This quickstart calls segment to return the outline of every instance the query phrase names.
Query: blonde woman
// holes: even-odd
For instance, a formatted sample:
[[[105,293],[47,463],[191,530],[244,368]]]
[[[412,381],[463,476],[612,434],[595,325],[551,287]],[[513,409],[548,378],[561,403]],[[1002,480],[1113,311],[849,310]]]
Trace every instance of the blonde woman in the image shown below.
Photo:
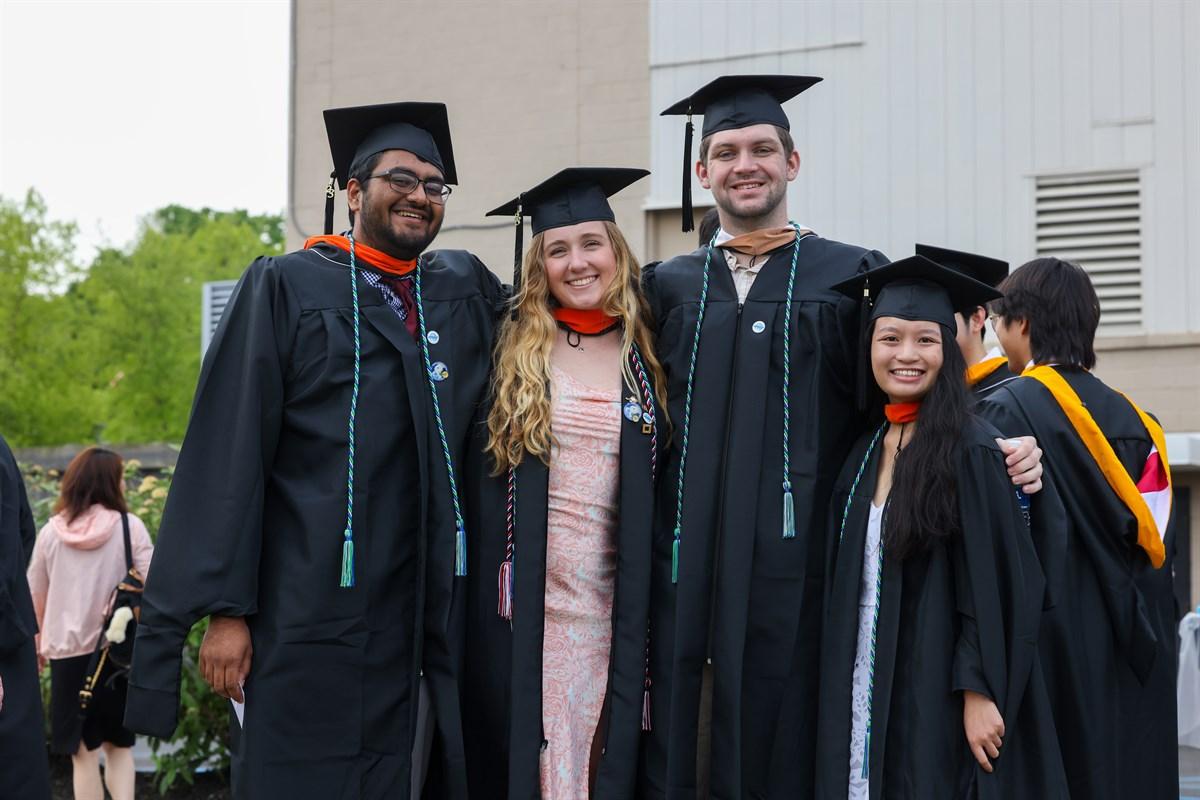
[[[491,403],[480,431],[480,459],[472,485],[472,549],[464,704],[466,755],[472,797],[540,798],[550,800],[632,796],[649,683],[645,662],[654,478],[667,434],[661,369],[651,350],[647,309],[640,292],[641,269],[616,225],[607,198],[647,174],[644,170],[577,168],[565,170],[492,213],[531,217],[534,236],[517,277],[512,316],[503,323],[496,349]]]

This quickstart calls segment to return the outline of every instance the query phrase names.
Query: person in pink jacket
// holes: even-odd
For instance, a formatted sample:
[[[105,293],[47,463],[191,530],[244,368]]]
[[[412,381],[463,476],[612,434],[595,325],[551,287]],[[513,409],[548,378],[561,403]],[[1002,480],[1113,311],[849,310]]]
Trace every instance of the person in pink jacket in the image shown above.
[[[38,655],[40,667],[49,662],[51,673],[51,752],[72,755],[75,800],[103,800],[105,784],[114,800],[132,800],[134,795],[133,734],[122,726],[126,689],[125,677],[116,678],[110,690],[98,691],[83,721],[79,714],[79,695],[91,657],[101,633],[113,590],[126,571],[121,515],[128,514],[134,565],[144,577],[149,567],[153,547],[144,522],[128,512],[124,496],[122,457],[111,451],[94,447],[83,450],[71,461],[64,475],[54,515],[39,533],[27,574],[39,628]],[[97,749],[103,747],[106,763],[102,784]]]

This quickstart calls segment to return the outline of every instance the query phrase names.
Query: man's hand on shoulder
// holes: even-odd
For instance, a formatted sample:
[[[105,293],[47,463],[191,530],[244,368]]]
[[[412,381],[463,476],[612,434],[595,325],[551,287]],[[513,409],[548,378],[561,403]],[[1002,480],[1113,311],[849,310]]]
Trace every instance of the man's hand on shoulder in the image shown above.
[[[1017,438],[996,440],[1006,459],[1006,463],[1012,482],[1028,495],[1034,494],[1041,490],[1043,469],[1042,463],[1042,450],[1038,447],[1036,439],[1030,435]]]
[[[244,703],[244,695],[241,688],[249,674],[252,656],[252,644],[248,626],[243,617],[226,617],[214,615],[211,619],[200,648],[199,657],[200,668],[204,678],[218,695]]]

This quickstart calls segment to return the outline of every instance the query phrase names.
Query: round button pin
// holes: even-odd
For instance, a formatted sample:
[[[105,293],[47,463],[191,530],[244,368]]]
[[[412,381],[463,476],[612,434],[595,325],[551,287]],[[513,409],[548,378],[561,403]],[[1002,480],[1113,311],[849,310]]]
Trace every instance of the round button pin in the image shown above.
[[[434,330],[430,330],[427,335],[427,339],[430,344],[436,344],[439,342],[440,338],[438,331]]]
[[[764,332],[766,328],[765,322],[760,320],[756,321],[752,324],[752,331],[757,334]]]
[[[430,367],[430,377],[435,381],[440,382],[446,380],[450,374],[446,364],[443,362],[438,361],[433,363]]]

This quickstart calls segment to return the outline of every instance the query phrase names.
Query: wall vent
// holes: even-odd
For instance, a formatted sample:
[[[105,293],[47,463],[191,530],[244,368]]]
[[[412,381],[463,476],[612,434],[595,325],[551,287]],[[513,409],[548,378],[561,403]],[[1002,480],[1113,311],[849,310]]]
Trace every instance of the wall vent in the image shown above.
[[[1101,304],[1100,333],[1120,334],[1139,330],[1143,322],[1142,312],[1140,184],[1138,171],[1043,176],[1036,178],[1036,251],[1038,256],[1052,256],[1078,263],[1087,270],[1096,288]]]
[[[201,339],[201,358],[203,359],[227,304],[237,283],[237,280],[224,280],[203,283],[202,290]]]

